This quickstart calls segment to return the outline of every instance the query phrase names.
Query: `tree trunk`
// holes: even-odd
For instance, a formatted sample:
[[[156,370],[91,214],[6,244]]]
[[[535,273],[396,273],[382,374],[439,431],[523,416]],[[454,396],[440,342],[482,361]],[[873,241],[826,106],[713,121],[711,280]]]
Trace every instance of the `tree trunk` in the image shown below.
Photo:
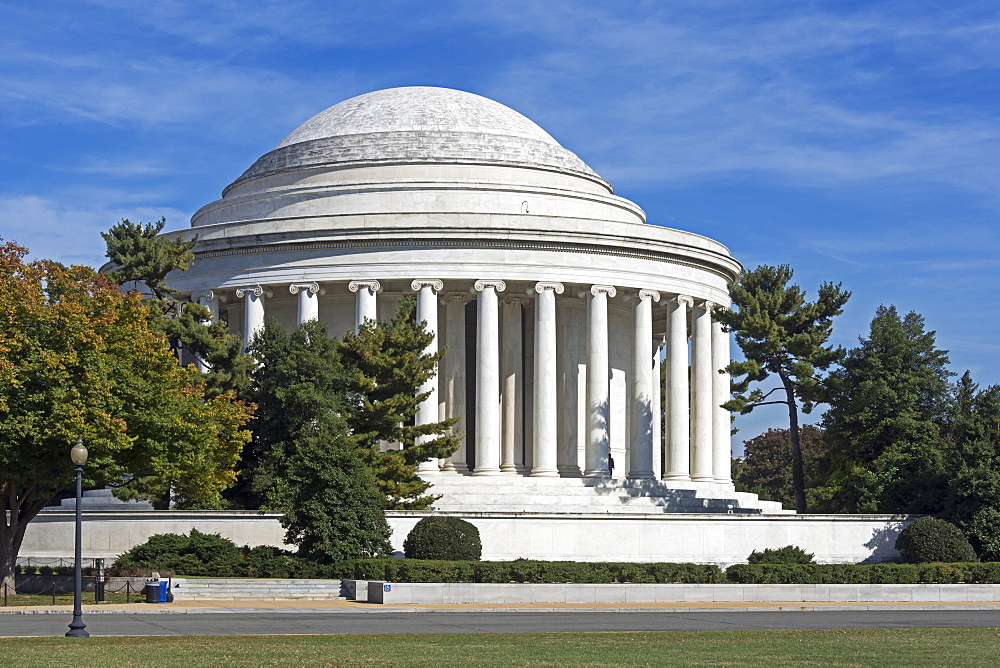
[[[24,528],[18,525],[16,518],[12,517],[10,525],[0,525],[0,597],[5,587],[8,594],[16,594],[15,571],[16,560],[23,539]]]
[[[781,378],[786,394],[789,417],[789,433],[791,445],[792,461],[792,480],[795,508],[797,513],[802,514],[806,512],[806,505],[804,473],[801,449],[796,397],[791,379],[781,374]]]

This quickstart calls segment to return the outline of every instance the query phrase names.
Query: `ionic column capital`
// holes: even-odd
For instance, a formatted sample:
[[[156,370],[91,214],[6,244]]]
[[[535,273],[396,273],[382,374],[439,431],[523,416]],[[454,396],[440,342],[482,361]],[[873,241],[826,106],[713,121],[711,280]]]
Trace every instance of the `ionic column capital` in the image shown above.
[[[683,305],[689,308],[693,306],[695,300],[691,297],[686,295],[676,295],[666,300],[669,302],[675,303],[679,305]]]
[[[487,288],[490,287],[494,288],[497,292],[503,292],[506,288],[506,283],[502,280],[497,280],[483,279],[481,280],[477,280],[474,285],[474,290],[477,292],[481,292]]]
[[[504,304],[513,304],[515,303],[525,305],[530,303],[530,299],[526,296],[523,296],[515,294],[510,294],[502,299]]]
[[[546,290],[553,290],[555,294],[563,294],[565,288],[563,284],[559,282],[547,282],[543,281],[541,282],[537,282],[533,288],[535,293],[540,294]]]
[[[301,291],[307,291],[314,295],[320,292],[320,286],[315,281],[310,283],[294,283],[289,286],[289,292],[294,295],[299,293]]]
[[[212,300],[217,298],[216,293],[212,290],[208,290],[198,293],[191,293],[190,299],[195,302],[208,301]]]
[[[244,298],[246,295],[251,294],[257,297],[265,296],[265,289],[259,285],[254,286],[248,286],[236,288],[235,291],[237,298]]]
[[[592,285],[589,291],[595,297],[601,294],[606,294],[610,298],[614,298],[618,292],[614,286],[604,285]]]
[[[655,302],[659,302],[660,298],[660,292],[655,290],[643,289],[638,291],[638,297],[640,301],[647,299],[651,299]]]
[[[351,281],[348,286],[350,291],[356,293],[362,288],[367,288],[374,293],[378,293],[382,290],[381,285],[378,280],[371,279],[369,280],[359,280]]]
[[[439,292],[443,290],[444,286],[443,281],[436,279],[414,279],[411,283],[411,289],[415,291],[419,291],[424,287],[428,286],[434,289],[435,292]]]

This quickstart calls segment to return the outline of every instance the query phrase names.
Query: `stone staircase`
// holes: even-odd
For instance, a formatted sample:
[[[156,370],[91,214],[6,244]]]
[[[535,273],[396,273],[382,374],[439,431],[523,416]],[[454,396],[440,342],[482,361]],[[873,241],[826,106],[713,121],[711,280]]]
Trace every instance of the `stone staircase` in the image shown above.
[[[346,600],[346,592],[342,592],[342,582],[338,580],[288,579],[200,579],[172,578],[171,591],[176,601],[225,600]]]
[[[506,512],[587,514],[602,513],[643,514],[686,513],[723,514],[794,514],[793,510],[783,509],[780,503],[760,500],[755,494],[736,492],[721,485],[708,484],[677,488],[656,480],[638,480],[567,478],[534,478],[522,475],[480,476],[445,473],[428,479],[434,484],[428,493],[443,496],[433,505],[436,510],[468,512]]]

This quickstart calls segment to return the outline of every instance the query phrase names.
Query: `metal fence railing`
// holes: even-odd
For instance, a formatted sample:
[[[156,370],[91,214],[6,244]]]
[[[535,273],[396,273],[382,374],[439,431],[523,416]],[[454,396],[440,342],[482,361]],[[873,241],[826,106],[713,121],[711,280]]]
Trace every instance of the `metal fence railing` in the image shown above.
[[[120,584],[116,582],[114,587],[110,587],[108,581],[99,581],[97,576],[83,576],[84,601],[92,596],[94,604],[106,601],[106,595],[110,593],[126,593],[126,603],[131,603],[132,596],[143,597],[145,593],[144,588],[135,586],[130,579],[126,578]],[[74,592],[73,583],[67,585],[58,581],[54,581],[49,584],[40,588],[36,586],[26,587],[32,591],[15,591],[6,583],[0,583],[0,592],[3,606],[8,606],[11,598],[17,594],[37,596],[51,596],[51,604],[56,605],[58,596],[72,596]],[[112,582],[120,579],[114,578]]]

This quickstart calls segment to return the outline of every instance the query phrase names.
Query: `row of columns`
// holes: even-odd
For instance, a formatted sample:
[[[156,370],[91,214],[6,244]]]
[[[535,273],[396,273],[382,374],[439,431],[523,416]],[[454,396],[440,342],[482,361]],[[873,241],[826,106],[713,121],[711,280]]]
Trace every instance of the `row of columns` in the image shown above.
[[[654,337],[653,304],[661,301],[661,294],[653,290],[638,290],[633,302],[632,414],[628,469],[629,479],[653,479],[661,465],[659,443],[663,437],[667,459],[662,464],[664,481],[730,483],[730,413],[719,406],[729,398],[729,376],[718,372],[729,364],[729,336],[711,316],[712,304],[679,295],[664,300],[667,306],[666,357],[666,434],[660,434],[660,350],[662,338]],[[522,470],[524,381],[520,374],[523,297],[505,301],[501,328],[499,294],[507,289],[503,280],[479,280],[474,283],[477,301],[475,440],[476,458],[475,475],[489,476]],[[565,293],[563,283],[538,281],[530,291],[535,296],[534,328],[531,477],[559,477],[558,432],[556,296]],[[610,437],[610,374],[608,300],[618,293],[614,286],[596,284],[578,295],[587,298],[586,365],[586,443],[584,477],[609,477]],[[429,395],[418,405],[415,419],[417,426],[439,421],[439,386],[445,397],[445,417],[460,417],[465,403],[465,298],[455,294],[446,300],[448,356],[440,373],[420,388]],[[416,316],[435,335],[428,347],[429,354],[438,352],[438,300],[444,284],[441,280],[412,280],[411,287],[416,293]],[[247,342],[263,327],[265,289],[259,285],[235,289],[236,297],[244,300],[244,331]],[[376,299],[381,287],[377,280],[350,281],[348,289],[356,294],[355,332],[368,320],[376,320]],[[295,283],[288,290],[298,296],[298,323],[318,317],[317,295],[322,292],[317,283]],[[422,462],[418,469],[422,476],[467,469],[464,448],[444,462]],[[217,318],[219,297],[211,290],[197,297]],[[688,333],[689,310],[693,310],[689,368]],[[501,369],[513,370],[501,378]]]

